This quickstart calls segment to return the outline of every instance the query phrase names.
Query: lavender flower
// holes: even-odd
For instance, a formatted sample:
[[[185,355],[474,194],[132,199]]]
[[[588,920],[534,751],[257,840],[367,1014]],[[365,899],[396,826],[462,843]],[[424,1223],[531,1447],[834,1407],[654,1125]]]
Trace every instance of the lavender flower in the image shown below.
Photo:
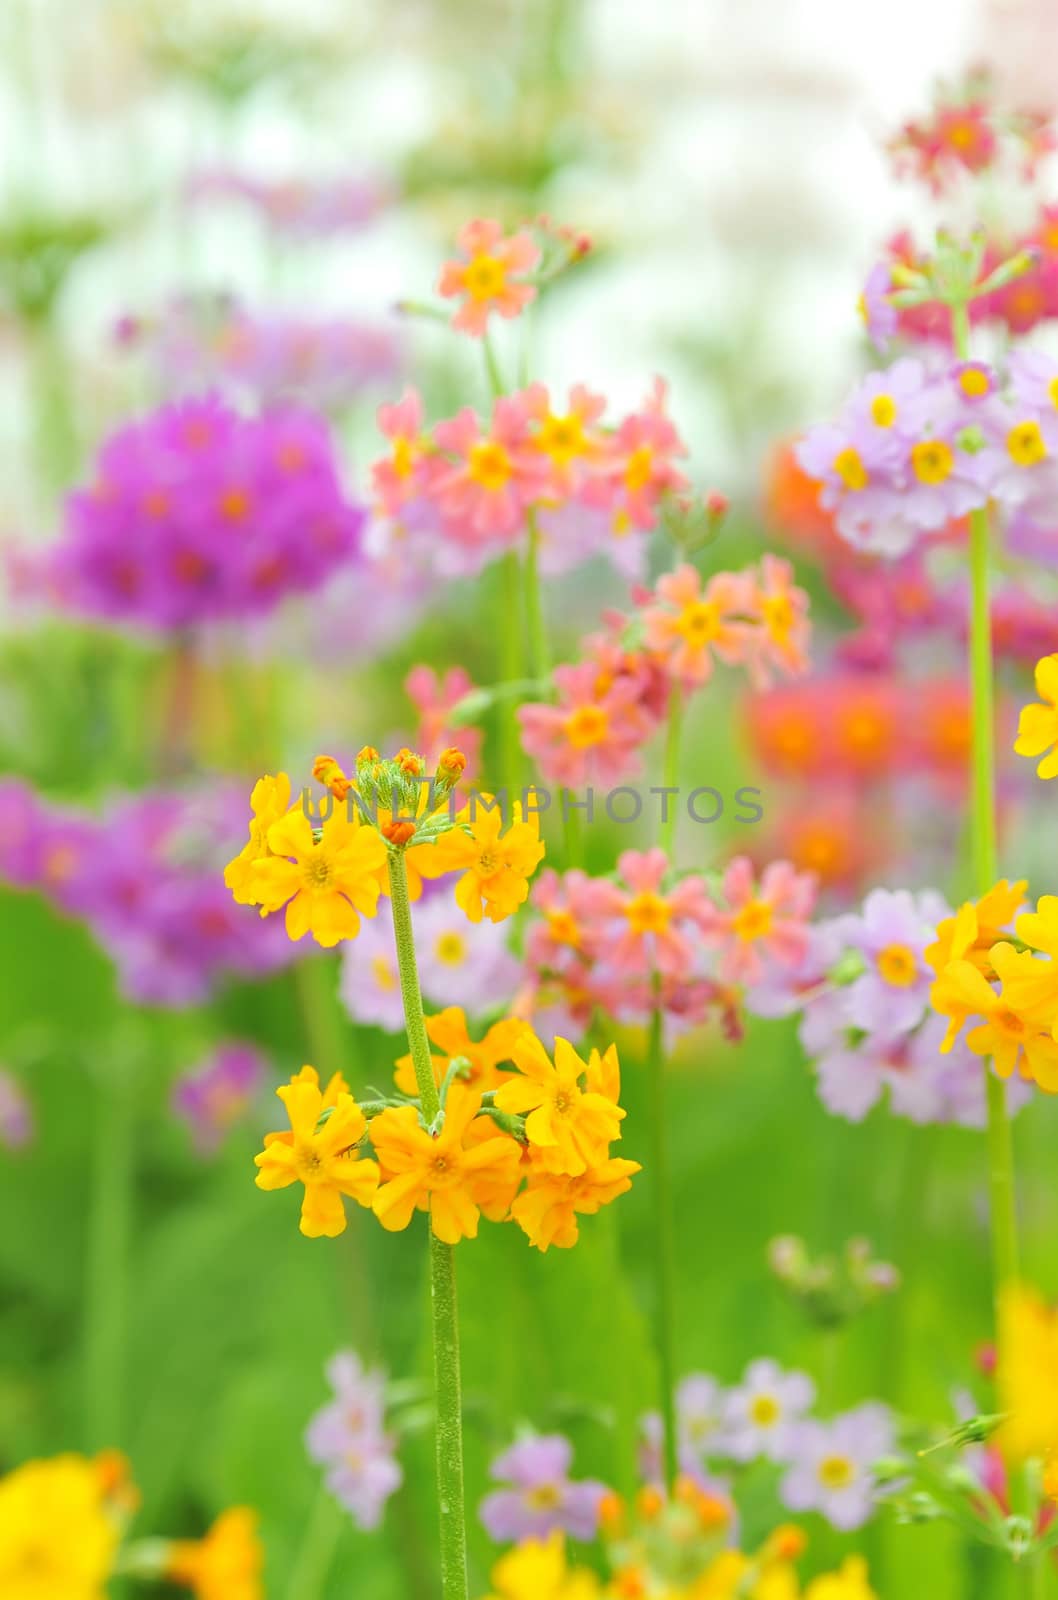
[[[171,1103],[175,1114],[188,1124],[196,1150],[202,1155],[212,1154],[218,1149],[228,1131],[244,1116],[265,1079],[266,1065],[264,1057],[251,1044],[234,1042],[221,1046],[196,1068],[181,1074],[174,1084]]]
[[[10,1151],[17,1151],[29,1145],[34,1137],[35,1123],[30,1101],[16,1078],[6,1070],[0,1068],[0,1146]]]
[[[952,913],[940,897],[928,891],[915,897],[910,891],[875,889],[867,895],[859,914],[845,919],[844,930],[848,945],[863,955],[867,969],[846,991],[848,1020],[856,1027],[867,1031],[884,1029],[896,1035],[917,1025],[926,1006],[933,975],[924,958],[924,949],[935,941],[937,923]]]
[[[330,1491],[349,1510],[358,1526],[367,1531],[379,1526],[386,1502],[403,1481],[403,1472],[395,1454],[395,1440],[384,1430],[385,1374],[366,1371],[354,1351],[338,1352],[325,1369],[335,1397],[311,1418],[304,1440],[311,1459],[326,1468],[325,1480]]]
[[[609,1491],[596,1480],[572,1481],[569,1476],[573,1454],[571,1443],[561,1435],[531,1435],[517,1442],[493,1462],[490,1475],[508,1486],[489,1493],[480,1505],[480,1518],[491,1537],[498,1541],[543,1540],[558,1529],[581,1541],[589,1541],[597,1534],[600,1504]]]
[[[219,168],[195,173],[186,190],[192,202],[234,198],[246,202],[276,231],[296,237],[325,237],[344,232],[363,230],[389,202],[388,187],[377,177],[366,174],[312,181],[264,179],[230,168]]]
[[[790,1446],[790,1466],[780,1485],[780,1499],[792,1512],[819,1511],[833,1526],[844,1531],[859,1527],[870,1518],[877,1496],[871,1472],[872,1463],[892,1453],[896,1441],[889,1408],[879,1403],[868,1403],[828,1421],[802,1422],[795,1431]]]
[[[741,1384],[729,1392],[724,1403],[724,1419],[727,1453],[737,1461],[748,1461],[763,1456],[779,1461],[788,1459],[798,1424],[815,1401],[815,1385],[807,1375],[797,1372],[784,1373],[773,1360],[765,1358],[752,1362],[747,1368]]]
[[[357,1023],[377,1026],[392,1034],[399,1034],[404,1028],[404,1015],[391,914],[388,903],[382,903],[376,918],[362,923],[360,933],[355,941],[347,941],[342,949],[338,996],[350,1017]]]
[[[860,310],[869,336],[879,353],[884,355],[897,332],[899,319],[896,309],[888,299],[891,288],[891,269],[888,262],[883,261],[875,264],[868,275],[861,297]]]

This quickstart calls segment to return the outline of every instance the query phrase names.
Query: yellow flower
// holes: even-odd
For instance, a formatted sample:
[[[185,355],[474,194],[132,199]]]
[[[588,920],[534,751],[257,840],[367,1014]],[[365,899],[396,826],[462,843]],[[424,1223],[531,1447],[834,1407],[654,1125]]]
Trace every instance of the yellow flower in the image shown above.
[[[579,1238],[577,1215],[593,1215],[630,1188],[632,1177],[641,1170],[640,1164],[630,1160],[613,1158],[606,1159],[576,1176],[552,1173],[543,1169],[534,1161],[530,1168],[527,1188],[511,1204],[511,1215],[527,1235],[530,1244],[544,1252],[552,1245],[561,1248],[571,1248]]]
[[[477,1236],[480,1211],[505,1215],[520,1179],[521,1146],[487,1118],[476,1124],[482,1094],[455,1082],[448,1091],[443,1126],[435,1136],[425,1131],[415,1106],[388,1108],[374,1118],[371,1127],[372,1142],[381,1165],[383,1181],[372,1205],[384,1229],[397,1232],[407,1227],[416,1209],[429,1209],[433,1233],[446,1244]]]
[[[452,1006],[426,1018],[426,1031],[431,1042],[440,1053],[431,1057],[435,1081],[440,1086],[454,1058],[463,1057],[471,1064],[461,1081],[485,1094],[511,1079],[512,1073],[499,1070],[499,1062],[511,1061],[513,1045],[522,1035],[530,1032],[529,1025],[520,1018],[504,1018],[490,1026],[481,1041],[471,1040],[463,1008]],[[404,1093],[415,1097],[418,1091],[411,1054],[400,1057],[396,1063],[395,1084]]]
[[[1046,1459],[1058,1444],[1058,1309],[1049,1307],[1035,1289],[1025,1285],[1012,1285],[1004,1289],[1000,1304],[997,1350],[996,1384],[999,1410],[1007,1415],[993,1439],[1008,1463],[1018,1465],[1032,1458]]]
[[[286,905],[286,930],[290,940],[298,940],[308,931],[325,948],[356,936],[360,926],[358,911],[373,917],[380,893],[379,874],[388,861],[387,845],[375,828],[351,820],[337,809],[322,827],[319,839],[304,812],[296,808],[268,829],[268,844],[273,856],[259,861],[253,869],[253,892],[265,915]]]
[[[486,1600],[595,1600],[602,1592],[595,1576],[585,1569],[569,1569],[566,1560],[563,1535],[556,1531],[545,1541],[527,1540],[504,1556],[493,1569],[492,1580],[494,1591]]]
[[[119,1542],[118,1528],[106,1505],[105,1478],[97,1463],[71,1453],[50,1459],[29,1461],[0,1480],[0,1593],[4,1600],[102,1600]]]
[[[456,901],[472,923],[480,922],[485,915],[495,923],[512,914],[528,898],[528,881],[546,852],[540,839],[538,818],[534,812],[531,821],[523,820],[520,806],[514,805],[512,825],[503,833],[502,807],[477,794],[455,820],[457,825],[437,839],[435,862],[440,871],[462,871],[456,890]]]
[[[1036,769],[1040,779],[1050,779],[1058,776],[1058,654],[1051,654],[1038,661],[1035,670],[1035,684],[1041,703],[1032,703],[1021,709],[1017,739],[1014,746],[1016,754],[1032,758],[1043,755]]]
[[[869,1584],[867,1564],[861,1556],[851,1556],[846,1558],[839,1570],[819,1577],[810,1582],[805,1592],[805,1600],[878,1600]]]
[[[249,839],[243,849],[225,868],[224,881],[239,904],[259,904],[254,885],[256,863],[269,856],[268,830],[285,815],[290,807],[291,785],[288,775],[280,772],[277,776],[265,775],[257,781],[251,794],[252,817],[249,826]]]
[[[255,1183],[264,1190],[282,1189],[300,1181],[305,1187],[299,1230],[308,1237],[334,1237],[344,1231],[346,1224],[343,1195],[370,1207],[379,1181],[377,1162],[359,1157],[358,1147],[367,1129],[366,1118],[350,1094],[338,1091],[333,1101],[326,1101],[319,1087],[314,1068],[308,1068],[276,1091],[287,1109],[292,1131],[265,1136],[265,1149],[254,1158],[259,1171]],[[321,1125],[320,1117],[328,1103],[332,1113]]]
[[[1031,956],[1001,941],[991,949],[991,963],[1002,986],[998,994],[979,969],[966,959],[951,962],[931,989],[932,1007],[950,1021],[941,1049],[949,1052],[959,1032],[972,1016],[983,1019],[966,1035],[966,1043],[976,1055],[993,1058],[997,1073],[1005,1079],[1018,1069],[1023,1077],[1034,1079],[1043,1089],[1058,1090],[1058,1044],[1028,1016],[1021,1015],[1015,1005],[1037,991],[1038,982],[1033,973],[1026,973],[1025,965],[1042,966]]]
[[[607,1053],[605,1069],[597,1053],[588,1064],[581,1059],[568,1041],[556,1038],[554,1064],[531,1029],[512,1045],[512,1056],[522,1075],[506,1082],[496,1093],[495,1105],[508,1114],[526,1114],[525,1133],[530,1144],[536,1148],[540,1166],[552,1172],[576,1176],[605,1161],[610,1143],[620,1137],[620,1122],[626,1114],[616,1103],[619,1081],[616,1052],[612,1045]]]
[[[925,958],[938,976],[951,961],[964,959],[968,960],[987,974],[991,971],[989,954],[993,945],[1004,936],[1004,931],[1024,901],[1027,884],[1023,879],[1012,884],[1004,878],[977,901],[964,903],[954,916],[943,920],[937,928],[937,941],[924,951]]]
[[[263,1554],[257,1534],[257,1517],[255,1512],[246,1507],[236,1507],[221,1513],[203,1540],[174,1542],[170,1548],[165,1575],[171,1582],[189,1587],[198,1600],[263,1600]]]

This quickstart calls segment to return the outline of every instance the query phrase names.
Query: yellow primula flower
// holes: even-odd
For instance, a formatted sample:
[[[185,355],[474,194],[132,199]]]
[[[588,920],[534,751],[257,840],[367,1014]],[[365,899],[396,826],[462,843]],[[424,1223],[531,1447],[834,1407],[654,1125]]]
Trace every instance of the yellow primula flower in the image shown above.
[[[267,830],[271,856],[255,863],[252,880],[254,897],[265,915],[286,905],[286,932],[295,942],[310,931],[317,943],[329,947],[358,935],[360,924],[359,912],[372,917],[376,913],[380,890],[379,874],[388,862],[387,846],[378,831],[336,810],[323,825],[318,839],[312,825],[301,809],[294,809]]]
[[[480,1042],[470,1037],[464,1009],[452,1006],[424,1019],[428,1037],[439,1053],[431,1056],[436,1085],[440,1086],[453,1060],[461,1057],[470,1063],[460,1081],[484,1093],[496,1089],[513,1078],[513,1073],[500,1070],[499,1063],[511,1061],[514,1042],[532,1030],[524,1020],[512,1017],[501,1019],[489,1027]],[[401,1092],[414,1097],[418,1092],[412,1056],[407,1054],[396,1061],[395,1082]]]
[[[576,1176],[554,1173],[540,1167],[538,1154],[530,1164],[527,1186],[510,1207],[511,1215],[527,1235],[530,1244],[544,1253],[552,1244],[558,1248],[572,1248],[579,1238],[578,1215],[594,1215],[604,1206],[629,1190],[633,1176],[641,1170],[640,1163],[620,1158],[607,1158]]]
[[[1000,1301],[996,1377],[998,1409],[1006,1415],[993,1439],[1009,1465],[1017,1466],[1031,1458],[1045,1459],[1054,1451],[1058,1438],[1058,1309],[1049,1307],[1032,1287],[1016,1284],[1005,1287]]]
[[[558,1174],[579,1175],[606,1160],[610,1143],[620,1137],[620,1123],[626,1113],[616,1102],[620,1084],[614,1048],[607,1052],[606,1064],[596,1055],[590,1064],[583,1061],[567,1040],[556,1038],[553,1063],[535,1033],[528,1029],[512,1045],[511,1055],[522,1075],[510,1079],[497,1090],[494,1103],[503,1113],[526,1115],[525,1132],[530,1145],[535,1147],[541,1168]]]
[[[49,1459],[30,1461],[0,1479],[0,1595],[5,1600],[103,1600],[119,1543],[119,1528],[106,1499],[106,1478],[98,1463],[70,1453]]]
[[[528,1540],[506,1554],[495,1566],[492,1573],[493,1591],[485,1600],[596,1600],[602,1593],[598,1580],[591,1572],[583,1569],[570,1569],[566,1559],[564,1539],[561,1533],[555,1532],[546,1541]]]
[[[174,1542],[170,1547],[165,1574],[170,1582],[188,1587],[197,1600],[263,1600],[263,1553],[257,1533],[257,1514],[249,1508],[237,1507],[222,1513],[202,1540]]]
[[[481,1105],[481,1093],[454,1082],[447,1093],[443,1126],[432,1136],[423,1126],[416,1106],[389,1107],[374,1118],[370,1135],[382,1170],[382,1183],[372,1203],[376,1214],[385,1229],[397,1232],[407,1227],[416,1209],[429,1209],[434,1235],[449,1245],[477,1235],[480,1212],[505,1215],[520,1180],[521,1145],[488,1118],[476,1122]]]
[[[485,915],[495,923],[514,913],[528,898],[529,880],[546,851],[540,838],[538,816],[533,812],[531,820],[523,820],[520,806],[514,805],[512,824],[504,833],[502,807],[487,796],[475,795],[455,819],[458,824],[436,841],[434,862],[442,872],[458,871],[463,874],[456,887],[456,901],[472,923],[480,922]]]
[[[868,1581],[868,1568],[865,1560],[859,1556],[848,1556],[837,1571],[817,1577],[809,1583],[804,1593],[804,1600],[878,1600]]]
[[[268,834],[270,827],[282,818],[290,808],[291,786],[289,777],[282,772],[275,776],[265,775],[257,781],[251,794],[251,817],[248,842],[241,851],[225,868],[224,881],[238,903],[251,905],[259,903],[254,887],[254,870],[258,862],[269,855]]]
[[[308,1237],[335,1237],[344,1231],[347,1222],[342,1197],[346,1196],[369,1208],[380,1180],[377,1162],[360,1157],[358,1147],[367,1130],[366,1118],[350,1094],[338,1091],[333,1101],[324,1100],[314,1068],[306,1068],[290,1082],[275,1091],[287,1109],[292,1131],[266,1135],[264,1150],[254,1158],[259,1171],[255,1183],[264,1190],[282,1189],[300,1181],[305,1187],[299,1230]],[[321,1125],[320,1118],[328,1104],[332,1112]]]
[[[1002,987],[998,993],[979,969],[966,959],[951,962],[931,989],[931,1004],[938,1013],[948,1018],[949,1027],[940,1049],[945,1053],[950,1050],[959,1032],[973,1016],[982,1020],[966,1034],[966,1043],[976,1055],[993,1058],[997,1073],[1006,1079],[1016,1070],[1045,1089],[1058,1091],[1058,1044],[1030,1018],[1019,1013],[1014,1004],[1028,994],[1034,978],[1025,972],[1025,961],[1039,967],[1032,956],[1016,950],[1002,941],[992,948],[991,962]]]
[[[1011,883],[1004,878],[977,901],[964,903],[954,916],[942,920],[937,929],[937,941],[924,951],[925,959],[939,976],[951,961],[967,959],[987,974],[990,970],[989,952],[994,944],[1005,936],[1005,931],[1024,901],[1027,884],[1024,879]]]
[[[1058,776],[1058,654],[1051,654],[1038,661],[1035,670],[1035,684],[1041,703],[1031,703],[1021,710],[1017,737],[1014,747],[1016,753],[1029,758],[1042,757],[1037,767],[1038,776],[1042,779],[1050,779]]]

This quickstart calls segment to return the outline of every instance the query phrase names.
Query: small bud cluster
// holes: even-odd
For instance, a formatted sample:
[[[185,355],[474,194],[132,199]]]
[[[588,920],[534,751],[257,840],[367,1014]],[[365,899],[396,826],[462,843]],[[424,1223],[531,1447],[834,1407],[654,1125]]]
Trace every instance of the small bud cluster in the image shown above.
[[[900,1273],[891,1264],[874,1259],[869,1241],[860,1237],[849,1240],[840,1259],[828,1256],[813,1260],[809,1255],[804,1241],[796,1236],[780,1236],[769,1245],[768,1258],[771,1270],[812,1321],[825,1329],[843,1326],[884,1295],[895,1291],[900,1285]]]
[[[313,775],[340,804],[356,808],[365,822],[377,827],[393,850],[431,842],[454,826],[454,812],[447,802],[466,768],[466,756],[454,747],[441,752],[435,772],[427,775],[424,757],[404,747],[393,758],[384,758],[373,746],[365,746],[356,755],[355,776],[350,779],[332,756],[320,755],[313,764]]]

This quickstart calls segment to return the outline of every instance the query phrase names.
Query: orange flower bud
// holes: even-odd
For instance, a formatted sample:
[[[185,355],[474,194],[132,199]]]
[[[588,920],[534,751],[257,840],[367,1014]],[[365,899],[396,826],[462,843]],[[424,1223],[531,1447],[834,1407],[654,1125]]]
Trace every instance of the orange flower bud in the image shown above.
[[[437,774],[439,779],[453,785],[462,775],[466,767],[467,762],[465,754],[457,748],[451,747],[441,753],[438,761]]]
[[[664,1498],[661,1492],[655,1487],[649,1485],[642,1487],[637,1496],[637,1509],[641,1517],[648,1521],[653,1520],[660,1514],[664,1507]]]
[[[381,759],[378,750],[369,745],[365,745],[357,754],[356,759],[356,763],[358,767],[362,764],[377,762]]]
[[[399,847],[406,845],[414,836],[416,831],[416,825],[414,821],[409,819],[394,819],[381,825],[380,832],[393,845]]]
[[[601,1499],[598,1511],[600,1527],[604,1533],[614,1533],[620,1529],[624,1521],[625,1508],[623,1498],[612,1490]]]
[[[807,1546],[807,1537],[801,1529],[793,1525],[782,1525],[775,1529],[767,1545],[767,1554],[769,1558],[781,1561],[790,1561],[800,1558]]]
[[[399,750],[395,759],[401,771],[410,776],[419,776],[424,772],[425,763],[422,757],[406,747]]]
[[[329,756],[321,755],[313,763],[312,774],[314,778],[328,788],[334,797],[340,802],[345,800],[352,785],[335,759]]]

